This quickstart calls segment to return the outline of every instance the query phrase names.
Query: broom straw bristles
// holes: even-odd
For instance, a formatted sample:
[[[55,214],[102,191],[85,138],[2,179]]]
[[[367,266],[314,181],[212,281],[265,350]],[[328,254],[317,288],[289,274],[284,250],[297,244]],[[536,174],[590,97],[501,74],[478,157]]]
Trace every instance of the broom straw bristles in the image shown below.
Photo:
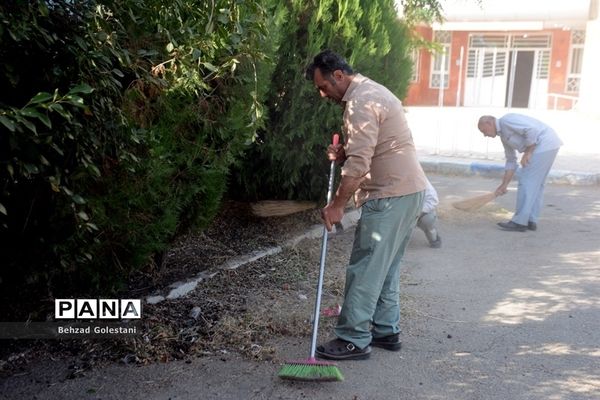
[[[316,208],[316,203],[307,201],[279,200],[264,200],[266,201],[261,201],[251,204],[251,210],[253,215],[260,217],[265,217],[284,216],[307,210]]]
[[[484,205],[488,203],[496,198],[496,194],[493,192],[489,192],[474,197],[452,203],[454,207],[460,210],[467,211],[472,211],[480,208]]]
[[[278,376],[283,379],[302,381],[343,381],[344,377],[339,369],[335,364],[329,363],[323,363],[312,361],[303,362],[297,361],[295,362],[289,362],[283,365],[283,366],[279,372]]]

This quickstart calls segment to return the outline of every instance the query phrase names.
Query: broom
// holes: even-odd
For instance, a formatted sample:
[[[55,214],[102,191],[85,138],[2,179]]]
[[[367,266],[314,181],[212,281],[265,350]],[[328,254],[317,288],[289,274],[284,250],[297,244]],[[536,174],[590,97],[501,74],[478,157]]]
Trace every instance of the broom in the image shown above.
[[[316,203],[307,201],[281,200],[267,200],[254,203],[251,204],[251,211],[253,215],[260,217],[265,217],[284,216],[307,210],[316,208]]]
[[[453,206],[458,209],[464,211],[473,211],[478,209],[484,205],[492,201],[497,197],[495,192],[489,192],[477,196],[459,201],[452,203]]]
[[[334,363],[322,361],[315,358],[320,309],[322,292],[324,270],[325,266],[328,231],[324,226],[321,250],[320,266],[315,304],[313,316],[313,324],[311,345],[309,358],[305,360],[295,360],[286,362],[279,372],[278,376],[283,379],[306,381],[342,381],[344,378],[339,369]],[[331,201],[332,196],[335,167],[335,161],[331,161],[327,198],[327,204]],[[333,145],[337,145],[339,141],[339,134],[333,134]]]

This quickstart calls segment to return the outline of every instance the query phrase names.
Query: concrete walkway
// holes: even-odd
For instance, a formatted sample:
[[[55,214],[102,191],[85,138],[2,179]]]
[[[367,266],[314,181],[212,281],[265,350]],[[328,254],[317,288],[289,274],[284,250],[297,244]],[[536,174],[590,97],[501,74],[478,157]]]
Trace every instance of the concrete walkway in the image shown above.
[[[524,109],[452,107],[407,107],[407,117],[422,164],[426,172],[433,173],[463,175],[479,175],[491,177],[501,177],[504,169],[504,152],[500,139],[485,138],[476,128],[479,116],[487,114],[499,117],[509,112],[525,114],[541,120],[554,127],[564,143],[555,162],[549,178],[550,183],[578,185],[600,185],[600,115],[591,115],[573,111],[532,110]]]

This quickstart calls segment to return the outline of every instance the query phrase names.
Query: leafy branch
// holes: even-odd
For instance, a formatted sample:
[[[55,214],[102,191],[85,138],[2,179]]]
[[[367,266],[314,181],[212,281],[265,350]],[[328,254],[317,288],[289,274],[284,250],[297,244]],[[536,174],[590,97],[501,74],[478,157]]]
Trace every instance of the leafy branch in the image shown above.
[[[53,163],[49,161],[55,158],[41,152],[39,148],[51,148],[60,157],[64,157],[64,151],[53,139],[52,131],[53,127],[52,114],[57,115],[70,123],[73,121],[73,113],[75,109],[81,109],[85,114],[90,114],[90,109],[85,103],[82,95],[89,95],[95,90],[86,84],[80,84],[70,89],[66,94],[60,96],[59,89],[55,90],[53,94],[46,92],[40,92],[33,97],[21,108],[9,107],[0,110],[0,123],[9,131],[9,149],[13,155],[11,159],[5,161],[5,168],[13,184],[22,179],[30,179],[46,170],[53,172],[46,178],[54,192],[62,191],[71,197],[73,202],[80,205],[85,204],[85,200],[79,195],[75,194],[61,182],[61,169],[58,163]],[[8,216],[8,209],[0,202],[0,213]],[[15,151],[25,148],[30,148],[29,152]]]

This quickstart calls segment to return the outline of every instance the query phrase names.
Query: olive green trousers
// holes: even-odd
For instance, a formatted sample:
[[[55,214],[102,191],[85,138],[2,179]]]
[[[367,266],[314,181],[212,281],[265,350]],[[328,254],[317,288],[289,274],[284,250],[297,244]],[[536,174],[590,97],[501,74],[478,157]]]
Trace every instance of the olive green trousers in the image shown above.
[[[372,337],[382,337],[399,333],[400,311],[399,297],[400,291],[400,264],[421,210],[423,198],[423,191],[410,195],[370,200],[361,207],[361,216],[356,228],[351,258],[346,272],[345,297],[335,331],[338,338],[351,342],[357,347],[362,349],[370,344]]]

